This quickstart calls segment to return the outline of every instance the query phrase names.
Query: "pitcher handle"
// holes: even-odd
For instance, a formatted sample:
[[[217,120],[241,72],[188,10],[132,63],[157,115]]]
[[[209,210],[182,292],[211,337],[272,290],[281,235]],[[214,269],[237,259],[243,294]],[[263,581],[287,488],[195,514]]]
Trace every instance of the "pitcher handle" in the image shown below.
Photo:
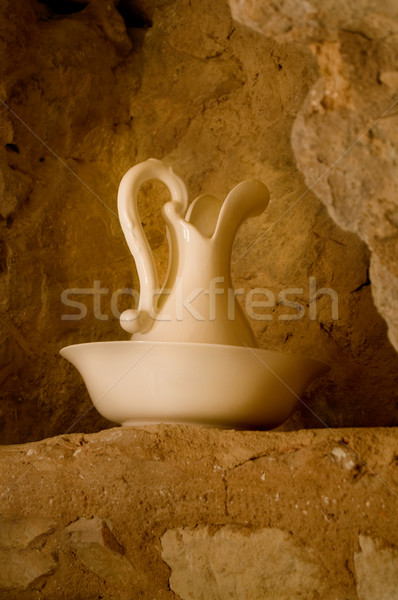
[[[171,201],[181,213],[185,214],[188,200],[186,187],[182,180],[173,172],[172,168],[159,160],[151,158],[130,168],[122,179],[118,190],[118,210],[120,223],[126,240],[136,264],[140,285],[140,297],[137,311],[129,310],[123,312],[120,317],[120,324],[127,332],[147,331],[151,328],[156,311],[156,292],[159,288],[157,271],[151,249],[142,227],[137,204],[138,192],[141,185],[151,179],[159,180],[165,184],[169,190],[171,197]]]

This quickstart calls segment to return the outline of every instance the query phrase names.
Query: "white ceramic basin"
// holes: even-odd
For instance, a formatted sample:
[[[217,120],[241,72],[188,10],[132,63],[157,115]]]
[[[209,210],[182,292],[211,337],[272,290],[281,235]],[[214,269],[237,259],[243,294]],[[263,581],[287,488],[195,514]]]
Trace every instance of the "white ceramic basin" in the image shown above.
[[[224,345],[175,342],[114,341],[73,345],[61,349],[61,355],[71,362],[81,373],[95,407],[103,416],[111,421],[124,425],[148,423],[197,423],[225,427],[268,429],[282,424],[293,412],[303,391],[311,381],[328,370],[328,366],[318,361],[261,349]]]

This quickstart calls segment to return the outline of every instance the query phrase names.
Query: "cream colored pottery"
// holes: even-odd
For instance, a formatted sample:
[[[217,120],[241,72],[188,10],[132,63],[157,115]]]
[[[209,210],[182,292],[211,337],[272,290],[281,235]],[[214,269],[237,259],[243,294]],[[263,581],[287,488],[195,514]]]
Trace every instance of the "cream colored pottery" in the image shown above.
[[[121,324],[124,329],[134,334],[134,340],[177,341],[257,346],[249,324],[235,297],[231,299],[232,285],[230,270],[231,249],[236,232],[243,221],[264,211],[268,203],[269,194],[265,185],[256,180],[242,182],[235,187],[223,202],[211,195],[203,195],[194,200],[187,212],[187,193],[184,183],[171,169],[159,160],[150,159],[129,170],[121,181],[118,197],[119,218],[127,242],[135,260],[140,281],[140,299],[137,311],[129,310],[121,315]],[[142,228],[137,206],[138,189],[148,179],[158,179],[168,187],[172,199],[163,206],[162,214],[167,226],[169,242],[169,269],[163,288],[159,289],[157,273],[151,250]]]
[[[245,181],[237,185],[223,202],[211,195],[201,195],[187,208],[187,193],[184,183],[169,167],[159,160],[150,159],[129,170],[121,181],[118,198],[119,219],[128,245],[135,260],[140,282],[140,297],[137,309],[129,309],[121,315],[121,326],[133,335],[132,341],[80,344],[63,348],[61,352],[81,373],[95,407],[107,419],[124,425],[159,422],[185,422],[227,427],[270,428],[279,425],[290,416],[306,386],[329,368],[319,361],[258,349],[252,330],[233,292],[230,271],[231,249],[236,232],[243,221],[264,211],[268,203],[269,194],[265,185],[256,180]],[[169,243],[169,270],[163,286],[159,288],[157,273],[151,250],[142,228],[137,206],[138,191],[142,183],[152,179],[161,180],[170,191],[170,201],[163,206],[162,214],[166,223]]]
[[[316,377],[327,370],[326,366],[318,361],[265,350],[226,345],[174,342],[143,342],[120,341],[73,345],[62,349],[61,354],[76,366],[83,378],[95,407],[106,419],[122,424],[190,422],[218,426],[240,428],[270,428],[278,426],[288,418],[297,405],[298,399],[307,385]]]

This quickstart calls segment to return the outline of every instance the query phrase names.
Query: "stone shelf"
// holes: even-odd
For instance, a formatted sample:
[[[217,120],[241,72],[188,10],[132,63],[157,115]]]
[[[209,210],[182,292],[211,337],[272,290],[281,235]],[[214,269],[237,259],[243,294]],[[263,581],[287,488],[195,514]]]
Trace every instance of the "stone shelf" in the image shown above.
[[[64,435],[34,443],[1,447],[0,598],[9,600],[40,599],[184,599],[293,600],[297,598],[331,600],[393,600],[398,590],[398,429],[360,429],[304,430],[292,432],[242,432],[183,425],[156,425],[106,430],[97,434]]]

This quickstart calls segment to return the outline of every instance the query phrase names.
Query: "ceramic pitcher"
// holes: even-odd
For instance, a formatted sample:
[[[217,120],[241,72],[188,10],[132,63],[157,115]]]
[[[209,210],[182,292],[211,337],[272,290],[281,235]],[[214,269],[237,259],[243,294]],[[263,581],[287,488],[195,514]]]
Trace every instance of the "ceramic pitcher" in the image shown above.
[[[256,341],[250,326],[234,294],[230,271],[230,263],[232,246],[237,230],[244,220],[262,213],[268,204],[269,196],[267,187],[258,180],[248,180],[239,184],[229,193],[224,202],[211,195],[205,194],[195,199],[188,208],[187,190],[182,180],[162,160],[150,159],[131,168],[122,179],[118,195],[118,208],[121,225],[128,245],[135,261],[140,282],[140,296],[137,310],[128,310],[121,314],[121,325],[127,331],[133,334],[134,340],[207,343],[257,347]],[[171,200],[162,206],[162,215],[167,227],[169,247],[169,267],[164,285],[159,289],[157,272],[151,249],[142,228],[137,205],[138,192],[141,185],[151,179],[160,180],[166,185],[170,193]]]

